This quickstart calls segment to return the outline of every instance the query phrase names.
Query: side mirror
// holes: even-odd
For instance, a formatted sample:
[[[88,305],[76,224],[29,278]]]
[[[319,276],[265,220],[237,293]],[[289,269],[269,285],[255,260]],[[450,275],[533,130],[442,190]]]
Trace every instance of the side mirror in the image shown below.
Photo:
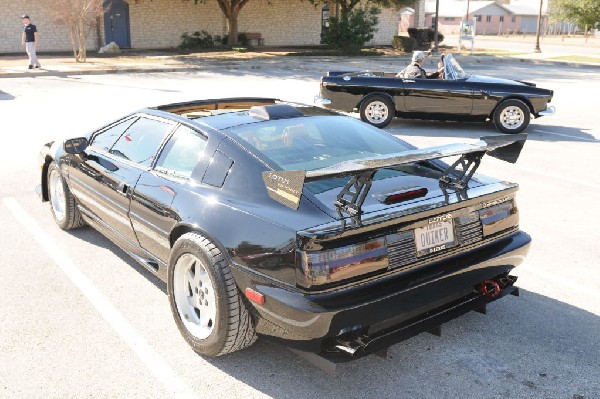
[[[88,142],[86,138],[82,137],[78,138],[75,138],[66,140],[64,143],[64,151],[70,154],[79,154],[83,152],[87,147],[88,146]]]

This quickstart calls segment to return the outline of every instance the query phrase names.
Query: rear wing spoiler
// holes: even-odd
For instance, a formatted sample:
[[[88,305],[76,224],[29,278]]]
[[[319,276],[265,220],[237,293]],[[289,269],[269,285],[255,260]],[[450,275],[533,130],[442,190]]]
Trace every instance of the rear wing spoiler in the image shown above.
[[[399,153],[342,162],[323,168],[314,170],[268,171],[261,173],[269,195],[273,199],[294,210],[298,208],[304,185],[307,182],[328,178],[351,177],[349,181],[338,195],[336,202],[337,207],[352,216],[360,214],[362,204],[370,188],[373,176],[377,170],[405,164],[438,159],[453,156],[461,156],[443,174],[440,178],[440,183],[446,187],[457,189],[464,189],[480,164],[481,157],[486,154],[501,160],[512,163],[516,162],[527,138],[527,134],[517,134],[508,136],[495,136],[481,137],[479,142],[471,144],[454,144],[411,150]]]

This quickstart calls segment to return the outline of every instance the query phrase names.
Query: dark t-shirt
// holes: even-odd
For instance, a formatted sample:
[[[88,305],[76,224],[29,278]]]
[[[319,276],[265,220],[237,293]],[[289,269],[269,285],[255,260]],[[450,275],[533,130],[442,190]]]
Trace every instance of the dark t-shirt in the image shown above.
[[[32,24],[29,24],[24,27],[25,36],[26,42],[35,42],[35,35],[34,35],[37,30],[36,26]]]

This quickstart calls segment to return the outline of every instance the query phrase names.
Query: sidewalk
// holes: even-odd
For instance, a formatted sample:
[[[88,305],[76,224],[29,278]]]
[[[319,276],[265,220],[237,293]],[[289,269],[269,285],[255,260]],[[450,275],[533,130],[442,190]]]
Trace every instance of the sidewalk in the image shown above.
[[[410,59],[410,55],[397,53],[389,49],[384,50],[385,55],[353,57],[341,56],[288,56],[288,51],[281,49],[265,49],[260,51],[243,53],[231,51],[198,53],[183,55],[171,52],[149,51],[125,52],[114,55],[106,55],[90,54],[86,63],[76,63],[72,57],[61,55],[40,55],[41,69],[28,70],[26,55],[0,56],[0,78],[38,76],[121,73],[192,71],[209,71],[214,72],[220,69],[237,69],[241,70],[260,69],[300,70],[321,73],[331,70],[359,70],[363,69],[396,70],[399,66],[406,65]],[[464,67],[474,63],[506,62],[521,62],[576,66],[600,66],[600,60],[596,63],[585,62],[561,61],[551,58],[557,58],[557,53],[524,53],[501,55],[479,55],[483,50],[477,50],[474,56],[464,52],[455,56]],[[426,66],[432,66],[437,62],[437,57],[430,57]],[[564,54],[568,59],[570,54]]]

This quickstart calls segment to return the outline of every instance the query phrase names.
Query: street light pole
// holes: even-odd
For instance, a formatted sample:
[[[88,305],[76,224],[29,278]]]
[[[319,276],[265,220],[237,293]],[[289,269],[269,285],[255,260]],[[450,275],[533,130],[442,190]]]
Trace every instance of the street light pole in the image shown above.
[[[438,42],[438,32],[439,12],[439,0],[436,0],[436,16],[434,28],[434,45],[433,54],[437,54],[439,53]]]
[[[467,0],[467,8],[466,12],[465,19],[468,20],[469,16],[470,0]]]
[[[542,10],[543,0],[540,0],[540,5],[537,23],[536,46],[535,44],[535,47],[534,52],[539,53],[541,53],[540,44],[540,36],[542,17]]]

